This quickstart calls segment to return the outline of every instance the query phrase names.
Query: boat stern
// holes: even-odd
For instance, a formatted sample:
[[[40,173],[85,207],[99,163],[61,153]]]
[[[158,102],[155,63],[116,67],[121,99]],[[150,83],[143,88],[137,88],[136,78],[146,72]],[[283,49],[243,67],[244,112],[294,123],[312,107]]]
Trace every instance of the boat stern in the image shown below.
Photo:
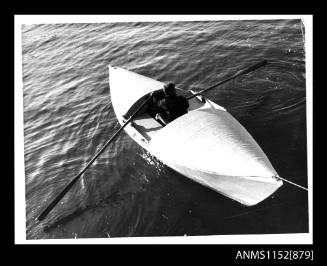
[[[209,108],[192,111],[169,124],[154,136],[149,145],[150,152],[163,161],[163,163],[189,178],[226,196],[247,206],[252,206],[257,204],[265,199],[275,192],[284,183],[273,176],[279,176],[265,154],[252,137],[241,124],[226,111]]]

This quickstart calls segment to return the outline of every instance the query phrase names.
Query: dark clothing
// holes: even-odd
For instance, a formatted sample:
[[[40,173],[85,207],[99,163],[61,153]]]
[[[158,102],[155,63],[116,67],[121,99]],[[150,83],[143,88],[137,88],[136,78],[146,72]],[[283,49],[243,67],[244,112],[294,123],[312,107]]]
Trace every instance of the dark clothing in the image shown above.
[[[158,108],[163,110],[167,116],[170,122],[181,116],[187,113],[187,110],[189,106],[189,104],[186,98],[182,96],[166,96],[164,99],[160,100],[157,104]]]
[[[151,116],[155,117],[159,115],[161,121],[166,124],[172,121],[182,115],[187,113],[187,110],[189,106],[188,100],[184,97],[183,96],[171,95],[165,95],[162,91],[158,91],[154,93],[153,94],[153,100],[149,107],[148,111]]]
[[[164,98],[165,96],[164,92],[161,90],[159,91],[157,91],[153,92],[152,98],[152,102],[149,103],[148,108],[148,113],[153,117],[155,117],[157,113],[161,113],[165,111],[158,107],[158,102]]]

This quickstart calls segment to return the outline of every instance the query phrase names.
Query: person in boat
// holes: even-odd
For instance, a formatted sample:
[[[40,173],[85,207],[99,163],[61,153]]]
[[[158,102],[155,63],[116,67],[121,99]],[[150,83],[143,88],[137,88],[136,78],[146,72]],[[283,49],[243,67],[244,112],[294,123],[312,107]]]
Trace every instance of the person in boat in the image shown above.
[[[177,118],[187,113],[187,110],[189,106],[188,100],[184,97],[176,94],[176,89],[174,83],[170,82],[165,85],[162,91],[150,93],[153,98],[153,104],[155,116],[156,119],[166,125]],[[163,90],[163,95],[162,93]]]

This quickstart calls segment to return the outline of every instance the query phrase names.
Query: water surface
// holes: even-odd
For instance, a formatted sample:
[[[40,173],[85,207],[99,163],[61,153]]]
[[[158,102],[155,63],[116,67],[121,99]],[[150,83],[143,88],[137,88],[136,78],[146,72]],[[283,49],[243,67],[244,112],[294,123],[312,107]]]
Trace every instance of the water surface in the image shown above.
[[[308,232],[308,209],[306,192],[286,184],[271,197],[254,207],[245,207],[184,177],[163,165],[147,153],[123,132],[103,153],[43,222],[38,223],[35,219],[46,206],[83,167],[94,153],[120,128],[111,105],[107,64],[119,66],[164,82],[172,81],[185,90],[205,88],[233,74],[240,69],[267,58],[269,64],[250,74],[239,78],[207,93],[207,97],[226,108],[233,116],[241,122],[264,150],[279,175],[307,187],[306,138],[306,106],[304,28],[301,20],[250,20],[246,21],[159,22],[84,24],[53,24],[23,25],[22,30],[25,168],[26,184],[26,231],[28,239],[61,238],[93,238],[139,236],[159,236],[290,233]]]

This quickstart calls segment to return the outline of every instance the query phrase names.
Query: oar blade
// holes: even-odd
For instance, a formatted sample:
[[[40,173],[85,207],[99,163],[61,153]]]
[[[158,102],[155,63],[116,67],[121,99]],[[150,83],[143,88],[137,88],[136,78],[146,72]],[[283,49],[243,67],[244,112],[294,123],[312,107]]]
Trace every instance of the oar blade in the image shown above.
[[[39,216],[38,219],[37,217],[38,221],[43,221],[48,214],[56,205],[66,194],[70,189],[77,181],[79,178],[84,172],[78,175],[63,189],[60,193]]]
[[[248,68],[237,73],[235,76],[246,74],[255,70],[261,67],[266,65],[268,62],[267,60],[263,60],[263,61],[256,64],[252,66],[251,66]]]
[[[51,211],[56,205],[67,193],[70,189],[77,181],[83,174],[88,168],[97,158],[103,151],[115,138],[126,126],[140,111],[152,98],[151,96],[146,99],[130,117],[120,129],[114,134],[112,136],[102,147],[92,158],[79,174],[70,182],[68,184],[59,194],[39,216],[37,219],[40,221],[44,220],[45,218]]]
[[[223,84],[240,76],[246,74],[255,70],[267,64],[267,60],[264,60],[260,62],[252,66],[251,66],[244,70],[241,70],[234,75],[208,88],[194,94],[186,98],[189,100],[212,89]]]

